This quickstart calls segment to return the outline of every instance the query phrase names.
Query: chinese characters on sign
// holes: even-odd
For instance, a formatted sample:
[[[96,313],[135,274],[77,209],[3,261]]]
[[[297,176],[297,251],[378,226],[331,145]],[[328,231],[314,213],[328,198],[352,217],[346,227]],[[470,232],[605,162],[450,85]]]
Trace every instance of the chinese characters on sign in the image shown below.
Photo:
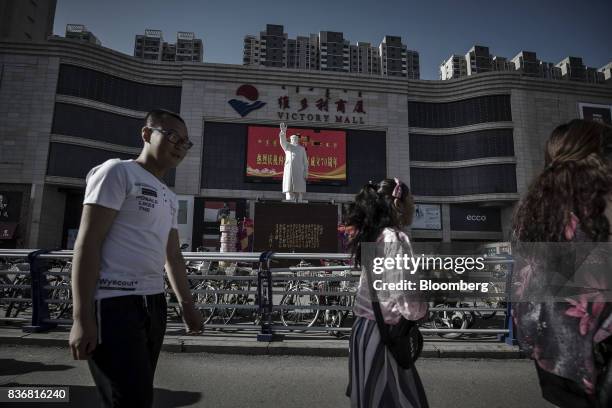
[[[364,111],[363,104],[363,100],[358,100],[360,101],[357,101],[353,110],[353,112],[362,113],[367,113]]]
[[[320,246],[320,238],[323,234],[324,229],[322,224],[275,224],[268,238],[269,248],[290,249],[296,248],[311,249],[318,249]]]
[[[578,103],[580,118],[588,120],[596,121],[602,123],[610,125],[612,124],[612,105],[607,105],[584,103]]]
[[[284,166],[284,156],[275,154],[257,154],[256,161],[256,165],[263,165]],[[338,162],[337,157],[327,156],[329,157],[311,156],[307,159],[309,159],[309,165],[312,167],[322,167],[337,168],[337,164]]]
[[[283,97],[279,97],[278,101],[279,109],[289,109],[289,100],[288,96],[281,96]]]
[[[299,134],[299,142],[306,150],[309,163],[309,176],[307,182],[312,183],[323,182],[335,184],[346,182],[346,132],[341,130],[321,130],[297,128],[289,128],[287,134]],[[278,128],[265,126],[248,126],[246,176],[249,181],[258,181],[281,180],[285,161],[285,154],[279,144],[278,139]]]
[[[329,107],[329,100],[321,98],[315,101],[315,106],[319,111],[323,112],[323,111],[327,112]],[[346,107],[348,102],[341,98],[340,98],[332,102],[336,105],[336,112],[341,113],[346,113]],[[280,96],[278,100],[279,109],[284,110],[290,109],[289,98],[288,96]],[[364,109],[364,103],[362,99],[355,101],[354,107],[352,111],[356,113],[367,113]],[[299,101],[300,105],[300,109],[298,109],[298,113],[309,108],[309,103],[307,98],[304,98]]]
[[[296,96],[292,104],[288,95],[283,95],[278,98],[278,119],[285,121],[303,121],[330,122],[350,124],[365,124],[365,116],[366,112],[363,99],[360,91],[358,99],[354,100],[346,100],[341,97],[330,98],[329,91],[327,89],[324,97],[315,97],[309,98]],[[330,105],[335,108],[330,112]],[[354,115],[347,115],[347,111],[352,114]]]
[[[344,99],[340,99],[335,102],[336,106],[336,111],[339,112],[345,113],[345,106],[347,101],[343,100]]]
[[[299,112],[300,112],[307,109],[308,107],[308,100],[305,98],[304,98],[300,101],[301,107],[298,111]]]
[[[0,194],[0,219],[7,219],[9,218],[8,209],[8,198],[6,198],[4,194]]]
[[[0,191],[0,240],[10,240],[14,239],[17,232],[17,226],[20,219],[20,213],[22,201],[22,193],[15,191]]]
[[[328,99],[321,99],[323,98],[316,100],[316,106],[319,111],[328,111]]]
[[[284,156],[275,154],[274,155],[270,154],[257,154],[256,163],[259,165],[284,165]]]
[[[254,233],[254,251],[298,252],[313,253],[338,252],[338,236],[337,232],[338,218],[338,206],[333,204],[321,203],[290,204],[277,202],[256,202],[254,212],[257,223]]]

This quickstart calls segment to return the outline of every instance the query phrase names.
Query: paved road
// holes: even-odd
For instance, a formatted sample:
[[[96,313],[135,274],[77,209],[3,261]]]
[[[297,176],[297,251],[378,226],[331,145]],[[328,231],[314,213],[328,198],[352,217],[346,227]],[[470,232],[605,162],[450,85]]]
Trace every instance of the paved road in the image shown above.
[[[344,396],[347,374],[347,359],[341,357],[259,356],[194,353],[162,353],[156,377],[156,407],[212,407],[216,408],[237,407],[305,407],[348,407],[348,400]],[[452,407],[481,408],[544,408],[553,407],[541,399],[532,362],[525,360],[421,359],[418,365],[432,408]],[[41,384],[70,385],[71,407],[97,406],[90,402],[96,399],[95,390],[85,363],[70,360],[67,349],[61,348],[0,345],[0,384]],[[44,403],[45,408],[59,405]]]

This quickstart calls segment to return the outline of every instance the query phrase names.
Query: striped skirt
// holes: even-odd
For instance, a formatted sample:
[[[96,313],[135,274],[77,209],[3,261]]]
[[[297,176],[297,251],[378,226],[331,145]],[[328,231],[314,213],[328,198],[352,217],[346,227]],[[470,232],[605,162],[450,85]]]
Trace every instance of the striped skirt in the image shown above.
[[[353,325],[350,343],[349,372],[349,383],[346,393],[351,400],[351,407],[356,408],[427,408],[428,404],[424,389],[415,367],[411,369],[404,369],[398,365],[393,356],[382,342],[380,336],[376,321],[361,317],[357,317]]]

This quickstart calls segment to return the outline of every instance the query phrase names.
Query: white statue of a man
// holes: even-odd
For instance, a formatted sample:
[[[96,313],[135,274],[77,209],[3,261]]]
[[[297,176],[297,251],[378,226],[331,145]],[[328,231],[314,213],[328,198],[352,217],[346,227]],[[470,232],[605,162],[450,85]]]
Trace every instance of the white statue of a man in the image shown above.
[[[299,135],[290,135],[290,143],[287,142],[286,135],[287,127],[285,123],[281,123],[279,136],[281,146],[285,153],[282,189],[286,196],[286,200],[293,201],[303,202],[303,195],[306,191],[306,181],[308,177],[308,158],[305,148],[299,145]]]

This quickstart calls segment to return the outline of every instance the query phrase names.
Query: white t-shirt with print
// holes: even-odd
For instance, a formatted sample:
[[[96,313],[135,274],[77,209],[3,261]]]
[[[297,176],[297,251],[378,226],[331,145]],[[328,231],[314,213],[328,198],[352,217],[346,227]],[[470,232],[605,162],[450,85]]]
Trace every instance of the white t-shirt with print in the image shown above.
[[[100,299],[128,295],[147,295],[161,293],[165,290],[163,277],[167,243],[170,230],[177,227],[177,199],[175,194],[157,178],[133,160],[111,159],[91,170],[87,176],[84,204],[95,204],[119,211],[102,246],[100,275],[95,298]]]

